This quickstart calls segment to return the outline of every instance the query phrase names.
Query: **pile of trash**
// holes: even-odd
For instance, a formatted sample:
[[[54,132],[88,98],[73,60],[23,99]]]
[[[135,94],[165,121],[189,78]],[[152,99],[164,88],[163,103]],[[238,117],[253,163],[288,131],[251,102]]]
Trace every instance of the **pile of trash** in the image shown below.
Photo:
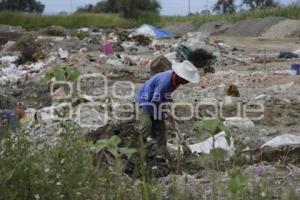
[[[83,28],[71,31],[61,27],[49,27],[29,36],[21,29],[16,31],[19,37],[7,38],[1,47],[0,60],[0,83],[3,88],[1,95],[1,107],[8,106],[7,100],[14,104],[23,102],[26,112],[26,118],[21,121],[23,128],[30,133],[33,139],[55,145],[61,134],[68,131],[65,125],[72,127],[80,134],[86,134],[95,141],[115,135],[125,138],[135,136],[137,128],[135,119],[129,119],[125,122],[119,119],[135,112],[122,113],[127,104],[134,105],[134,95],[128,95],[123,87],[130,82],[134,94],[139,85],[153,75],[170,69],[173,63],[185,56],[185,51],[203,48],[213,52],[216,58],[211,65],[216,69],[214,74],[201,69],[201,82],[196,85],[184,85],[177,90],[183,97],[174,98],[174,102],[187,102],[194,106],[203,101],[222,105],[221,129],[217,129],[214,133],[200,137],[190,124],[198,121],[205,122],[204,116],[217,117],[205,107],[201,112],[200,119],[191,118],[191,122],[183,122],[178,125],[183,130],[181,136],[169,127],[168,148],[175,156],[179,152],[184,153],[188,151],[190,155],[184,155],[182,172],[188,173],[188,187],[193,188],[192,183],[208,183],[207,178],[197,179],[192,175],[203,166],[192,159],[201,160],[214,153],[216,148],[224,152],[226,162],[238,155],[245,159],[245,168],[251,172],[256,169],[255,163],[262,161],[267,163],[264,168],[281,159],[283,155],[298,155],[300,142],[296,124],[286,126],[288,131],[269,132],[270,127],[277,128],[283,124],[278,124],[282,118],[297,120],[299,98],[295,95],[300,94],[297,80],[300,70],[298,64],[299,50],[276,52],[267,58],[255,50],[257,57],[249,53],[246,48],[242,49],[215,37],[210,37],[221,34],[230,35],[234,29],[235,34],[241,36],[258,36],[284,22],[282,18],[267,18],[243,22],[233,25],[222,22],[214,22],[201,26],[198,30],[191,24],[180,24],[161,29],[146,24],[134,30],[104,30],[96,28]],[[263,120],[255,121],[249,116],[240,116],[233,111],[244,108],[249,101],[266,105],[263,113],[267,115]],[[66,79],[69,75],[63,70],[67,67],[75,67],[81,75],[92,75],[78,85],[77,81]],[[42,83],[44,77],[54,68],[61,69],[62,74],[56,74],[40,88],[31,82]],[[93,74],[106,75],[108,88],[106,88],[108,95],[104,98],[97,98],[97,95],[104,93],[103,84],[98,76],[93,78]],[[66,85],[51,85],[56,81],[66,81]],[[300,160],[294,157],[290,162],[296,165]],[[249,31],[244,28],[255,23],[255,27]],[[122,83],[115,92],[116,80]],[[178,182],[183,182],[183,176],[179,176]],[[295,122],[287,120],[287,125]],[[6,98],[7,93],[13,98]],[[27,95],[32,97],[29,102]],[[254,107],[251,103],[249,110]],[[81,93],[77,93],[80,86]]]

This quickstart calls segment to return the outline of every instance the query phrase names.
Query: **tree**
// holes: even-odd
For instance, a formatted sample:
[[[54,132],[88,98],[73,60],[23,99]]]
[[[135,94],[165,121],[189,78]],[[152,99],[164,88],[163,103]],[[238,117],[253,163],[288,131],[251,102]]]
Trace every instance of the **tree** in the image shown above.
[[[124,17],[129,18],[133,18],[137,17],[140,13],[144,12],[148,12],[158,14],[160,10],[161,7],[157,0],[103,0],[105,1],[98,2],[95,6],[89,5],[82,7],[77,10],[77,12],[94,12],[99,13],[97,12],[110,13],[119,13],[123,14]]]
[[[226,14],[231,13],[235,13],[236,8],[235,10],[234,0],[218,0],[213,9],[215,11],[219,13]]]
[[[0,11],[5,10],[21,11],[28,12],[42,13],[44,11],[45,5],[38,1],[34,0],[2,0],[0,4]]]
[[[261,9],[262,9],[270,7],[276,7],[280,6],[280,3],[275,0],[243,0],[243,4],[248,5],[246,6],[250,7],[250,10]]]

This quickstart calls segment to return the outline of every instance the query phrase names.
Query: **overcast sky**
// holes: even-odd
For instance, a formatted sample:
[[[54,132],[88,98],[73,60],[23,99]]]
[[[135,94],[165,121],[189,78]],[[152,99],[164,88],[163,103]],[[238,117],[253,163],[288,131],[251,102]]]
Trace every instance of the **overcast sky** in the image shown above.
[[[100,1],[98,0],[38,0],[40,1],[46,5],[45,12],[47,14],[53,14],[57,13],[61,11],[65,11],[70,12],[72,8],[74,12],[78,7],[83,6],[90,3],[94,4]],[[188,12],[188,0],[158,0],[161,4],[162,5],[161,14],[164,15],[186,15]],[[217,0],[190,0],[191,2],[191,11],[194,12],[199,12],[204,9],[209,8],[210,10]],[[281,0],[281,2],[286,4],[294,1],[292,0]],[[236,0],[238,4],[241,0]]]

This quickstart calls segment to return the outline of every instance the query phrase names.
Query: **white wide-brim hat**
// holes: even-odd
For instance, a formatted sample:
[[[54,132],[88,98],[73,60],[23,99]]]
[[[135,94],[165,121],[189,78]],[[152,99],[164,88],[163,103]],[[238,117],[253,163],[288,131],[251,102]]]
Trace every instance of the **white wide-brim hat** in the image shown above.
[[[200,76],[198,70],[192,63],[188,61],[185,61],[181,63],[176,62],[172,64],[172,68],[175,73],[182,78],[192,83],[199,83],[200,81]]]

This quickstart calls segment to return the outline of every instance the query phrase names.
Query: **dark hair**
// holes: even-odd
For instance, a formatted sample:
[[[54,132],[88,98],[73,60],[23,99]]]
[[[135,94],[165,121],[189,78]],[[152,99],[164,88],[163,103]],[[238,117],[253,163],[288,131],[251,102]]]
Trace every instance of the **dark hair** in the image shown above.
[[[188,60],[192,63],[194,64],[197,63],[210,60],[214,59],[214,55],[211,53],[203,49],[197,49],[197,50],[190,52],[189,57],[188,55]]]

